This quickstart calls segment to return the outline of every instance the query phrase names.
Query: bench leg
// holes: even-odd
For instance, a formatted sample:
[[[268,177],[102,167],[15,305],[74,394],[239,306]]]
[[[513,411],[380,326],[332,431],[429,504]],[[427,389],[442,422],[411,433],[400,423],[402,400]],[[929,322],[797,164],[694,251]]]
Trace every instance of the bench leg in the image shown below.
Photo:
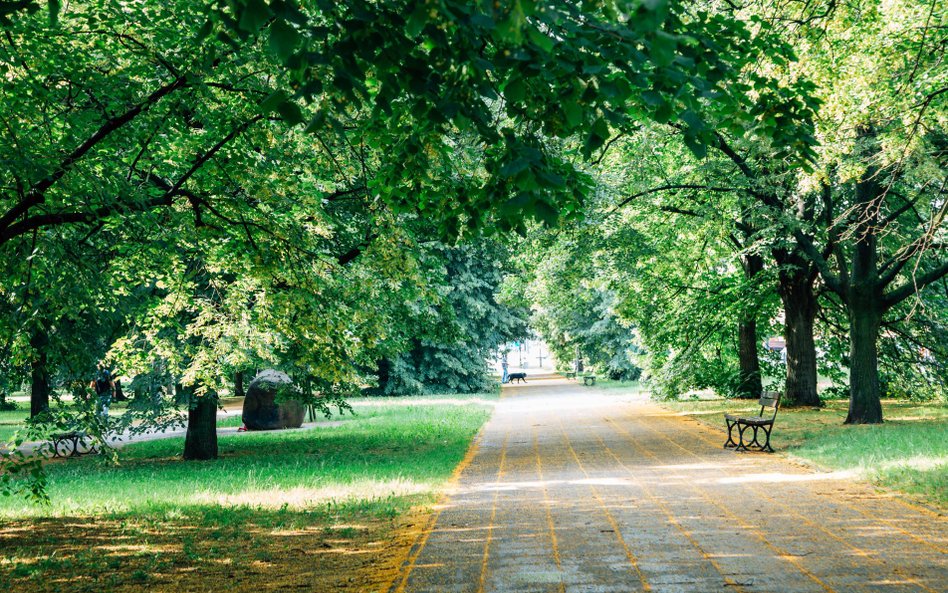
[[[75,451],[75,455],[79,455],[92,454],[98,453],[98,451],[92,443],[87,442],[85,438],[78,438],[76,445]]]
[[[747,444],[744,443],[744,431],[751,427],[749,424],[742,424],[736,421],[738,434],[737,447],[733,450],[738,451],[747,451]]]
[[[760,427],[764,429],[765,435],[765,442],[760,451],[764,451],[772,453],[774,452],[770,444],[770,438],[772,427],[772,425],[766,425],[764,426]]]
[[[775,452],[770,445],[770,436],[772,425],[757,425],[739,424],[739,443],[736,450],[741,451],[748,451],[752,448],[762,452]],[[752,428],[752,435],[749,441],[745,439],[745,432],[748,428]],[[763,444],[759,441],[759,431],[761,428],[764,432],[765,440]]]
[[[726,421],[728,432],[728,437],[726,443],[724,444],[724,448],[728,448],[737,447],[738,443],[733,440],[733,430],[738,421],[734,421],[726,419]]]

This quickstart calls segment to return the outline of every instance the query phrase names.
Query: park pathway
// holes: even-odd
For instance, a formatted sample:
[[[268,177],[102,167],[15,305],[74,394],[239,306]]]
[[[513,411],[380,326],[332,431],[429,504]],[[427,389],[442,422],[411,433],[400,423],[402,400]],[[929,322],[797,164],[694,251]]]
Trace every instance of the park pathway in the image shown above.
[[[871,486],[839,475],[814,472],[777,455],[736,453],[722,448],[723,434],[644,401],[634,401],[556,378],[504,389],[504,396],[458,475],[457,485],[414,546],[389,593],[573,592],[594,593],[741,591],[783,593],[887,591],[947,592],[948,586],[948,520],[937,513],[875,491]],[[780,448],[779,417],[774,442]]]

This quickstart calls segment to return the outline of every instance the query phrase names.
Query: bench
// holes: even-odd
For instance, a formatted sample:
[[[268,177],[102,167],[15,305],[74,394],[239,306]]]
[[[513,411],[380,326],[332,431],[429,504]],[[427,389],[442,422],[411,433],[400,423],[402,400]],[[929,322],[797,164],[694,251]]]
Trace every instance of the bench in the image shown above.
[[[734,448],[738,451],[747,451],[753,448],[760,451],[773,452],[770,442],[771,433],[777,413],[781,396],[780,392],[764,392],[758,402],[761,407],[758,416],[744,416],[729,414],[725,414],[725,419],[728,431],[728,438],[724,448]],[[749,441],[745,438],[745,434],[749,429],[752,430],[752,437]],[[738,431],[738,440],[734,441],[733,434],[735,427]],[[760,430],[764,433],[765,438],[762,444],[759,439]],[[766,410],[772,410],[772,414],[768,417],[764,416]]]
[[[577,373],[573,371],[566,371],[568,372],[564,372],[564,376],[568,379],[575,379],[577,375]]]
[[[83,431],[69,431],[51,435],[52,453],[52,457],[73,457],[88,454],[93,454],[98,452],[92,443],[89,435]]]
[[[596,376],[594,375],[584,375],[583,378],[583,384],[586,385],[595,385],[596,380]]]

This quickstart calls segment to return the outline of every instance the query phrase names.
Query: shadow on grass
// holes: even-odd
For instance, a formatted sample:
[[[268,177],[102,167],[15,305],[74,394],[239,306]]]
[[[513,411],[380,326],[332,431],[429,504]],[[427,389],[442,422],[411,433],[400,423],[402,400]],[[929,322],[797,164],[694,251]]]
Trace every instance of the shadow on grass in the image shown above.
[[[4,550],[0,566],[0,590],[12,593],[131,591],[151,590],[174,591],[251,591],[290,590],[335,591],[349,586],[358,591],[379,591],[396,576],[403,550],[411,544],[403,540],[413,532],[395,521],[392,508],[404,508],[423,501],[416,496],[375,505],[368,504],[300,510],[198,505],[161,509],[156,507],[147,513],[130,513],[85,517],[64,517],[14,521],[0,524],[0,547]]]
[[[113,466],[103,457],[76,458],[47,466],[52,507],[33,507],[20,500],[0,499],[0,591],[21,592],[70,591],[263,591],[281,589],[379,591],[393,578],[421,523],[406,511],[417,505],[430,504],[465,453],[490,411],[483,406],[422,405],[372,408],[339,425],[306,429],[220,436],[220,459],[191,463],[181,460],[182,438],[134,443],[120,450],[121,463]]]

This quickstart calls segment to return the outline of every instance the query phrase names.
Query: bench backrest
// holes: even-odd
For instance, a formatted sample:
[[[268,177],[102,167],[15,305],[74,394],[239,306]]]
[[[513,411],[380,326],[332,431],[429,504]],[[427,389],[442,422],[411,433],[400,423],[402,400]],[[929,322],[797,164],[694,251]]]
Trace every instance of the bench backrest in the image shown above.
[[[779,403],[782,395],[780,392],[770,392],[764,391],[759,401],[761,408],[759,416],[763,417],[766,409],[772,409],[772,418],[775,418],[779,407]]]

